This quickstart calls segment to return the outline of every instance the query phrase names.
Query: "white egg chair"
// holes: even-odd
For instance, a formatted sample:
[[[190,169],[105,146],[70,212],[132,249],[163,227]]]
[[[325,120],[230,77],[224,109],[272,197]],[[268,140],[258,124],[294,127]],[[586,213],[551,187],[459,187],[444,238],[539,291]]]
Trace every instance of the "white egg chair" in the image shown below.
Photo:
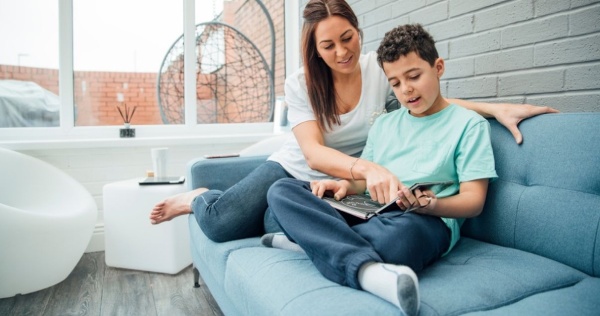
[[[31,293],[54,285],[64,280],[72,271],[82,256],[91,238],[97,217],[97,206],[92,196],[81,184],[59,169],[45,162],[27,155],[6,149],[0,148],[0,298],[11,297],[17,294]]]

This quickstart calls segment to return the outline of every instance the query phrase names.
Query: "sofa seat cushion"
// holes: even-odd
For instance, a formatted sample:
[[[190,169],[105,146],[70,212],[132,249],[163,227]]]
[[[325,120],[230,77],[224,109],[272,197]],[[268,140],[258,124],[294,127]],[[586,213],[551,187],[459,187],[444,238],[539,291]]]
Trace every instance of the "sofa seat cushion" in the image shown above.
[[[600,300],[590,299],[590,295],[596,297],[600,291],[600,280],[558,262],[519,250],[499,246],[463,237],[452,252],[419,274],[421,297],[421,315],[456,315],[486,311],[497,311],[504,314],[545,314],[566,309],[588,314],[590,309],[599,310]],[[341,315],[395,315],[399,312],[394,306],[368,293],[341,286],[326,279],[318,272],[306,255],[290,251],[262,247],[258,237],[223,243],[213,243],[191,221],[190,228],[194,242],[192,248],[196,264],[201,264],[205,280],[216,298],[228,300],[227,309],[232,315],[239,314],[252,315],[259,311],[261,315],[314,315],[327,314],[326,310],[315,310],[316,307],[339,311]]]
[[[542,315],[546,316],[581,315],[597,315],[600,310],[600,278],[589,277],[576,284],[573,286],[533,295],[511,305],[505,306],[494,310],[483,312],[469,313],[470,316],[479,315],[503,315]]]
[[[328,315],[334,310],[336,315],[399,315],[399,310],[393,305],[369,293],[339,285],[324,278],[318,271],[305,254],[285,250],[269,248],[260,246],[235,250],[229,255],[225,280],[225,288],[231,298],[235,296],[238,309],[242,314],[251,315],[255,314],[266,315]]]
[[[519,250],[495,245],[463,237],[451,253],[423,271],[419,275],[421,294],[421,315],[459,315],[470,312],[496,309],[520,302],[529,297],[572,287],[590,276],[582,272],[561,263],[540,256]],[[539,300],[540,308],[544,308],[543,300]],[[460,299],[456,299],[459,292]]]

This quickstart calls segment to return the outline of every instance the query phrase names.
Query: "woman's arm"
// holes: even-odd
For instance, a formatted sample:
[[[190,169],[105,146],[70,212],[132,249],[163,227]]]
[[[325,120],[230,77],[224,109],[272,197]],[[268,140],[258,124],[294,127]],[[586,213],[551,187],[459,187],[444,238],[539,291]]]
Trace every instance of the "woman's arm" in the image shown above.
[[[356,158],[347,155],[332,148],[325,146],[323,136],[316,122],[317,121],[306,121],[295,126],[292,130],[297,141],[302,151],[308,165],[311,169],[316,170],[337,178],[351,178],[349,171],[349,167]]]
[[[319,171],[336,178],[348,179],[365,180],[372,198],[381,203],[386,203],[396,196],[397,192],[400,187],[400,183],[396,176],[384,167],[368,161],[347,155],[335,149],[325,146],[322,133],[315,121],[307,121],[297,125],[293,128],[293,132],[300,146],[308,165],[311,169]]]
[[[448,102],[457,104],[468,109],[474,110],[483,116],[489,118],[493,117],[510,131],[518,144],[522,144],[522,135],[518,128],[518,124],[523,120],[537,115],[549,113],[558,113],[559,111],[553,108],[545,106],[538,106],[527,104],[495,103],[476,102],[458,99],[447,99]]]

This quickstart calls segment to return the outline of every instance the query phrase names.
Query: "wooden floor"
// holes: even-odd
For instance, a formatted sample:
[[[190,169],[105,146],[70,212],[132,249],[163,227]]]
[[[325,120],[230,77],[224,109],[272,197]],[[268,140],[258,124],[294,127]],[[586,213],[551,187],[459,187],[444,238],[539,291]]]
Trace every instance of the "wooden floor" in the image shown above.
[[[190,315],[223,315],[201,278],[199,288],[194,288],[192,266],[188,267],[176,275],[112,268],[105,265],[104,252],[85,253],[81,260],[66,280],[50,288],[24,295],[19,295],[10,298],[0,299],[0,315],[111,315],[155,315],[159,316]]]

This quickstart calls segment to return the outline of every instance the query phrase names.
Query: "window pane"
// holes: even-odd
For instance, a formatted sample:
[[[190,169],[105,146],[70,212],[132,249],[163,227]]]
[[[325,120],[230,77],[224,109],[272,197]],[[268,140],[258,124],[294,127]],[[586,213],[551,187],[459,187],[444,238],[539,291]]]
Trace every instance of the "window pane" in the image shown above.
[[[159,0],[152,1],[138,0],[105,0],[103,1],[74,1],[73,7],[74,31],[74,88],[76,120],[75,125],[82,126],[122,125],[126,119],[133,125],[165,124],[157,100],[157,76],[163,59],[171,46],[183,33],[183,1]],[[178,107],[183,122],[183,102]]]
[[[0,0],[0,42],[2,46],[0,50],[0,127],[27,127],[58,126],[60,102],[58,95],[59,90],[58,83],[58,3],[54,1],[32,0]]]
[[[263,7],[260,6],[257,1],[231,0],[233,1],[225,1],[221,18],[226,23],[241,31],[258,49],[264,57],[269,67],[274,68],[276,95],[283,95],[283,86],[285,79],[285,22],[284,9],[285,5],[284,1],[278,0],[262,0]],[[267,17],[263,10],[266,9],[273,25],[273,29],[276,42],[274,49],[271,44],[271,31]]]
[[[224,62],[224,55],[222,31],[218,30],[200,35],[199,29],[204,29],[204,25],[217,17],[222,12],[223,0],[195,1],[194,17],[196,24],[195,40],[198,44],[200,40],[209,43],[209,45],[197,45],[196,50],[197,57],[196,62],[196,103],[199,111],[196,119],[199,124],[217,123],[214,106],[216,96],[213,87],[207,87],[206,83],[212,78],[212,74],[220,69]],[[158,102],[164,117],[169,123],[182,123],[183,119],[180,108],[184,98],[184,39],[182,35],[169,49],[162,62],[158,76],[159,87],[158,92]]]
[[[196,28],[197,78],[197,123],[268,122],[272,120],[272,114],[276,95],[283,93],[285,59],[284,30],[284,2],[279,0],[263,0],[263,7],[258,1],[233,0],[229,1],[217,1],[212,7],[215,17],[212,21],[198,24]],[[209,10],[205,1],[196,0],[197,9],[204,7],[204,11]],[[273,35],[277,42],[273,46],[270,21],[273,25]],[[276,68],[274,78],[271,70]]]

